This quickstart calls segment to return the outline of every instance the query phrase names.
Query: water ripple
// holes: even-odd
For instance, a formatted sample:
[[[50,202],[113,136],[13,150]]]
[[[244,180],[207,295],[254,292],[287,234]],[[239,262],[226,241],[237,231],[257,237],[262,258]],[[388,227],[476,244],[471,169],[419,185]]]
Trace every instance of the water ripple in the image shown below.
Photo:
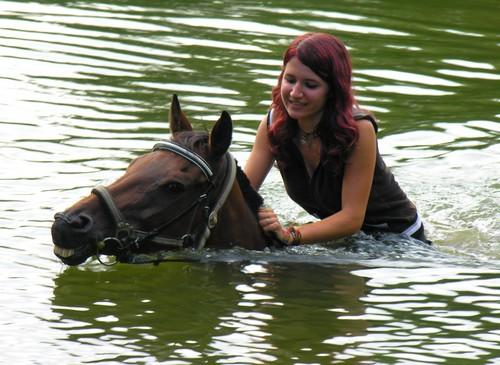
[[[410,36],[410,33],[385,28],[354,24],[348,24],[336,22],[328,21],[289,20],[284,23],[292,24],[303,28],[310,29],[317,29],[350,33],[370,34],[374,35],[395,36]]]
[[[204,27],[216,29],[222,29],[242,32],[261,33],[266,34],[294,36],[301,34],[301,32],[293,28],[288,28],[262,23],[240,20],[230,19],[208,18],[205,17],[201,18],[172,17],[168,18],[165,18],[165,20],[172,23],[196,27]]]
[[[438,86],[445,86],[456,87],[461,86],[461,84],[444,79],[435,77],[418,74],[409,72],[405,72],[393,70],[373,69],[362,69],[355,72],[358,74],[372,76],[380,78],[383,78],[395,81],[400,81],[409,82],[427,85]]]

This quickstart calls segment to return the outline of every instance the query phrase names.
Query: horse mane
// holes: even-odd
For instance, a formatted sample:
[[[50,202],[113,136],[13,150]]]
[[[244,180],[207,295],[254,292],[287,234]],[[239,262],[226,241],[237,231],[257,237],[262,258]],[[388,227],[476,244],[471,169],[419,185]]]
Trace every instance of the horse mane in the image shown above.
[[[258,212],[259,208],[263,205],[264,200],[260,194],[252,187],[248,178],[239,165],[237,163],[237,173],[236,178],[239,185],[242,193],[247,204],[254,215],[258,218]]]
[[[258,210],[263,204],[264,200],[260,194],[252,187],[248,178],[236,160],[237,166],[236,179],[245,200],[248,206],[258,220]],[[177,143],[181,144],[185,147],[194,151],[200,151],[207,152],[208,144],[208,133],[204,132],[183,131],[174,134],[173,140]]]

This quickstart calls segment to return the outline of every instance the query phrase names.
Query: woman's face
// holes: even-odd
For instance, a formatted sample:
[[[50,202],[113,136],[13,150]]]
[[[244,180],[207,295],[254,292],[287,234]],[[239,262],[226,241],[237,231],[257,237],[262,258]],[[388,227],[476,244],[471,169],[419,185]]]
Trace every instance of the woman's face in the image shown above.
[[[287,64],[284,71],[281,87],[281,97],[285,107],[290,117],[297,120],[302,124],[309,124],[314,128],[320,121],[329,91],[329,87],[327,83],[300,61],[297,57],[293,57]]]

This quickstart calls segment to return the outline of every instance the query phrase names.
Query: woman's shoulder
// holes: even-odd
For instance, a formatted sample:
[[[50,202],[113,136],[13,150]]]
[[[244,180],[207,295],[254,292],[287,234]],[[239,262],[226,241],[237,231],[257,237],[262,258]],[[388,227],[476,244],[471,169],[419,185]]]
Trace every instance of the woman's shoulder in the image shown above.
[[[353,119],[358,122],[363,121],[368,121],[372,124],[374,129],[375,129],[375,132],[378,132],[378,123],[374,115],[370,112],[369,111],[358,108],[354,108],[353,111]]]

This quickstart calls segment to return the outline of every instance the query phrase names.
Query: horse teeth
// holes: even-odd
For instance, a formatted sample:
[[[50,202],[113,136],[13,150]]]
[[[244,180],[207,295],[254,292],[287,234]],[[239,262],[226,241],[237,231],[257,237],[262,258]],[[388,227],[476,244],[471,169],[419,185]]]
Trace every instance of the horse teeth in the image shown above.
[[[72,256],[75,252],[75,250],[73,249],[65,249],[58,246],[54,246],[54,253],[59,256],[65,258]]]

